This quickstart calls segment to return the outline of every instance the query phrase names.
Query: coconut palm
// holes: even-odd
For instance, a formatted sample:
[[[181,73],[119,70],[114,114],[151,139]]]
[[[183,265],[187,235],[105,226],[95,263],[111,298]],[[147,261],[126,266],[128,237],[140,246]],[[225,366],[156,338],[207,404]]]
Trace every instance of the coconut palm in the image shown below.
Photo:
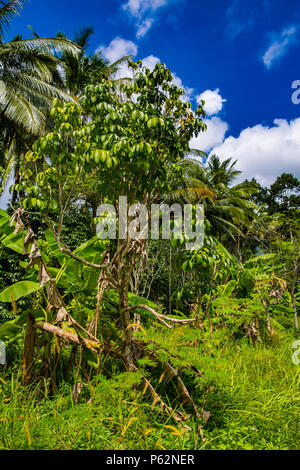
[[[53,84],[54,76],[60,62],[58,54],[71,53],[75,55],[80,52],[79,46],[64,38],[43,38],[35,37],[31,39],[22,39],[21,35],[8,42],[5,41],[5,33],[11,20],[23,5],[23,0],[0,1],[0,127],[1,131],[0,160],[3,170],[4,178],[2,182],[2,189],[11,170],[16,165],[16,161],[21,159],[26,149],[26,142],[32,138],[42,134],[46,126],[47,118],[47,113],[52,105],[53,99],[57,97],[66,101],[73,99],[69,94]]]
[[[111,64],[110,64],[98,53],[91,55],[86,55],[86,51],[89,45],[90,38],[94,31],[92,27],[85,27],[75,34],[73,41],[75,43],[81,48],[81,52],[75,55],[72,51],[68,51],[63,54],[61,58],[63,65],[63,69],[61,69],[61,75],[67,91],[73,95],[78,97],[82,95],[87,85],[99,83],[102,79],[112,79],[114,75],[118,70],[120,66],[130,58],[130,56],[126,56]],[[62,38],[66,38],[61,32],[56,36]]]
[[[232,160],[230,157],[222,162],[218,156],[212,155],[208,160],[208,166],[212,181],[215,184],[222,183],[228,186],[228,185],[232,184],[233,180],[243,172],[236,170],[235,166],[237,161],[232,162]]]
[[[258,189],[253,183],[245,182],[237,185],[231,186],[233,179],[241,173],[235,169],[236,163],[228,159],[221,163],[219,157],[213,156],[207,160],[206,166],[198,160],[190,158],[184,159],[180,164],[184,171],[184,183],[170,194],[169,199],[193,204],[200,203],[204,204],[205,216],[211,226],[211,232],[220,237],[224,232],[232,237],[238,234],[242,235],[240,228],[245,225],[248,225],[255,216],[255,211],[256,205],[250,201],[250,195]]]
[[[57,97],[66,100],[70,100],[70,96],[66,93],[53,85],[53,73],[61,61],[53,54],[71,52],[75,54],[79,52],[79,47],[65,38],[43,38],[23,39],[19,36],[8,42],[4,42],[4,31],[13,15],[17,13],[23,2],[19,0],[12,0],[8,2],[0,1],[0,103],[1,117],[23,128],[33,134],[39,134],[45,123],[45,115],[42,111]]]

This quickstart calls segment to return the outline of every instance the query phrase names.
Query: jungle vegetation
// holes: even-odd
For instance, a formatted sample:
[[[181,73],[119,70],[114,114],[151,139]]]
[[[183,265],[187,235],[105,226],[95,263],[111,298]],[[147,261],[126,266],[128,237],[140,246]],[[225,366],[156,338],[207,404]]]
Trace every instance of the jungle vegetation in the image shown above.
[[[60,32],[53,38],[40,38],[35,31],[33,39],[7,38],[9,22],[22,6],[22,0],[0,1],[0,163],[2,191],[12,174],[11,197],[6,211],[0,209],[0,339],[6,348],[6,362],[0,366],[0,449],[299,449],[299,349],[300,183],[296,176],[285,172],[267,189],[254,180],[244,180],[236,162],[230,156],[225,160],[189,148],[190,138],[206,131],[204,102],[195,109],[182,99],[185,91],[174,85],[170,69],[158,63],[152,71],[127,56],[111,66],[100,55],[90,56],[86,52],[92,28],[83,28],[70,39]],[[187,250],[185,237],[151,239],[151,227],[148,239],[127,236],[101,240],[95,230],[100,220],[97,209],[100,204],[111,204],[120,222],[120,196],[127,196],[128,207],[136,204],[136,212],[129,214],[127,224],[133,223],[142,206],[149,212],[152,205],[177,204],[185,211],[186,205],[203,205],[205,234],[202,249]],[[134,79],[115,80],[115,71],[126,61]]]

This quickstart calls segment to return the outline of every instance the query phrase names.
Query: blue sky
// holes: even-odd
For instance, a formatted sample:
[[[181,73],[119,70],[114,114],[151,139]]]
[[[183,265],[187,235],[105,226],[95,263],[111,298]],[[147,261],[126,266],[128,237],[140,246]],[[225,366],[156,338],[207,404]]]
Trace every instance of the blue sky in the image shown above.
[[[292,104],[292,83],[300,78],[300,3],[295,0],[113,0],[92,0],[85,2],[78,0],[54,0],[47,2],[36,0],[28,0],[20,17],[14,19],[9,32],[9,38],[20,32],[25,37],[32,36],[27,25],[31,25],[40,36],[51,37],[61,30],[71,38],[80,27],[90,25],[94,27],[95,33],[90,44],[90,52],[101,51],[108,60],[114,60],[125,54],[133,54],[138,59],[144,59],[147,65],[152,66],[160,60],[168,66],[175,75],[175,82],[185,87],[187,97],[195,107],[198,97],[206,98],[208,133],[192,141],[193,146],[219,154],[221,158],[230,157],[237,158],[245,177],[257,177],[262,184],[268,184],[284,171],[300,175],[300,105]]]

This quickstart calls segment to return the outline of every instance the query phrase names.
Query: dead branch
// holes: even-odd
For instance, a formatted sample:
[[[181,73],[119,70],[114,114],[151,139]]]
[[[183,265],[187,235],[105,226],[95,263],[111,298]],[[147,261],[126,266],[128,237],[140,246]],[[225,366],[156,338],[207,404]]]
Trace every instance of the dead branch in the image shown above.
[[[42,331],[46,331],[54,336],[57,336],[63,339],[67,344],[71,343],[82,346],[94,352],[99,352],[99,349],[103,349],[105,347],[94,341],[88,340],[70,332],[48,323],[41,321],[34,323],[34,327]]]
[[[195,414],[198,419],[203,420],[205,424],[210,418],[210,413],[203,410],[202,415],[201,415],[197,406],[192,399],[184,383],[179,375],[177,370],[172,367],[170,363],[166,362],[165,367],[163,374],[168,380],[172,380],[176,376],[177,384],[177,390],[180,397],[183,405],[187,403],[191,404],[194,410]]]
[[[173,418],[178,422],[182,424],[184,428],[190,430],[191,428],[182,422],[187,420],[189,416],[188,416],[182,412],[178,411],[176,411],[165,403],[156,391],[149,380],[143,376],[142,375],[143,392],[142,392],[144,396],[148,390],[152,396],[153,400],[153,405],[159,404],[161,411],[165,413],[169,416]],[[134,371],[138,373],[138,368],[134,366]]]
[[[150,307],[146,305],[142,305],[138,304],[140,305],[136,305],[129,307],[129,310],[133,310],[136,309],[141,308],[145,309],[151,313],[163,324],[167,327],[167,328],[172,329],[172,326],[171,326],[166,322],[164,320],[155,310]]]
[[[196,318],[190,319],[177,319],[165,316],[166,315],[160,314],[150,307],[146,305],[139,304],[129,307],[129,310],[133,310],[138,308],[147,310],[151,313],[160,321],[166,326],[171,329],[173,327],[167,324],[166,321],[167,321],[179,324],[188,324],[192,323],[196,321]]]

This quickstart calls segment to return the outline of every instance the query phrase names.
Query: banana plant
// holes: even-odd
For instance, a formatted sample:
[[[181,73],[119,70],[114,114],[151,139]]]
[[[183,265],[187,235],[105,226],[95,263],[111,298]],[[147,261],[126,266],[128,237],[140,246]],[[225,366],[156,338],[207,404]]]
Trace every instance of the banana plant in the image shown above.
[[[37,241],[40,253],[43,259],[46,263],[50,263],[48,268],[50,275],[56,281],[56,285],[64,290],[64,294],[75,296],[80,294],[88,297],[93,296],[97,293],[97,273],[91,268],[84,266],[79,262],[60,252],[55,239],[50,231],[45,231],[45,239]],[[42,295],[46,299],[46,294],[47,284],[42,284],[36,281],[38,273],[38,267],[34,266],[28,267],[28,262],[20,260],[20,264],[27,269],[26,279],[20,281],[4,289],[0,294],[0,302],[13,304],[13,311],[17,311],[16,306],[17,301],[31,295],[44,291]],[[16,234],[17,222],[11,223],[11,216],[4,211],[0,209],[0,243],[19,254],[23,254],[26,234],[19,230]],[[76,255],[84,257],[92,262],[99,262],[105,247],[105,242],[99,240],[96,236],[86,242],[74,251]],[[23,312],[20,317],[18,314],[16,318],[5,323],[0,328],[0,339],[17,336],[26,323],[26,314]],[[40,308],[34,311],[30,311],[36,319],[41,319],[46,320],[46,305],[41,304]]]

